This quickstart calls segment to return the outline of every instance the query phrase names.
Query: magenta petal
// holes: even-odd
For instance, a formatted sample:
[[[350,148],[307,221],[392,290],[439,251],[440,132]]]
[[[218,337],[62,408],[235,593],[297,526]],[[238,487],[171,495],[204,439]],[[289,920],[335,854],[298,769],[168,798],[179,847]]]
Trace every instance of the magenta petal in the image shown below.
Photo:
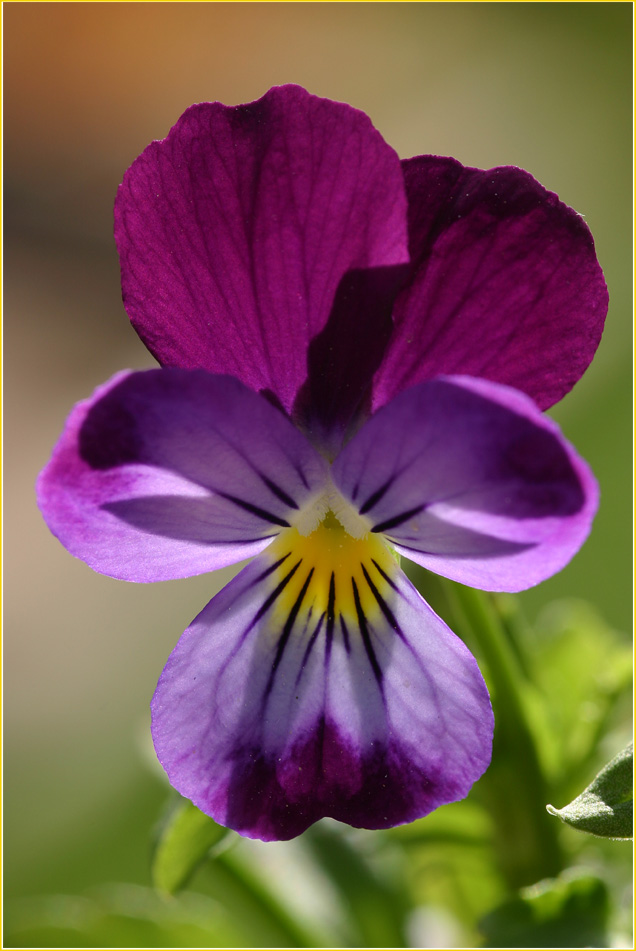
[[[450,377],[419,384],[399,396],[371,418],[345,448],[332,467],[332,477],[339,490],[370,520],[373,532],[384,534],[401,553],[431,570],[465,584],[488,590],[518,591],[539,583],[565,566],[586,539],[599,501],[596,483],[586,465],[564,439],[555,423],[541,413],[527,396],[505,386],[471,378]]]
[[[488,694],[476,664],[464,644],[432,612],[393,562],[393,577],[382,572],[371,559],[355,567],[366,579],[356,589],[357,617],[347,614],[347,592],[330,594],[312,587],[311,567],[296,562],[292,551],[279,566],[269,563],[269,551],[260,556],[211,601],[180,639],[162,674],[152,704],[154,744],[174,787],[217,821],[248,836],[265,839],[290,839],[325,815],[359,827],[382,828],[414,820],[442,804],[463,798],[490,762],[493,722]],[[300,590],[290,609],[276,613],[287,584]]]
[[[504,167],[485,171],[464,167],[452,159],[423,156],[403,162],[409,205],[409,226],[413,273],[411,281],[398,299],[394,310],[395,332],[375,381],[374,407],[381,406],[406,387],[440,374],[465,374],[509,384],[529,394],[543,410],[561,399],[581,376],[594,355],[602,333],[608,299],[604,278],[595,256],[593,239],[582,217],[562,203],[520,168]]]
[[[327,323],[341,279],[351,269],[386,267],[407,262],[406,201],[400,161],[362,113],[346,105],[311,96],[298,86],[274,87],[259,101],[235,107],[206,103],[190,107],[163,141],[152,143],[128,170],[118,194],[115,211],[115,234],[120,255],[125,306],[138,333],[162,365],[232,374],[254,390],[272,392],[288,413],[306,377],[308,345]]]
[[[49,527],[69,551],[102,573],[133,581],[155,581],[193,575],[240,561],[263,550],[300,507],[325,483],[325,462],[281,412],[233,378],[192,371],[167,369],[119,374],[73,410],[51,460],[38,480],[38,502]]]

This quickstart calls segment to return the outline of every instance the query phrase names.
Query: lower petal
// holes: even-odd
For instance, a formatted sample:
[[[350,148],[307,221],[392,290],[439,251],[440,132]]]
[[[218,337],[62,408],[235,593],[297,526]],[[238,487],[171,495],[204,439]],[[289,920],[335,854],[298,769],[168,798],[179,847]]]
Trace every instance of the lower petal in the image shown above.
[[[425,604],[379,539],[345,540],[345,558],[329,563],[315,538],[304,539],[289,529],[212,600],[179,640],[161,677],[152,703],[154,746],[172,784],[203,811],[245,835],[267,840],[292,838],[325,815],[363,828],[384,828],[420,818],[442,804],[463,798],[490,762],[493,723],[488,693],[475,661],[464,645]]]

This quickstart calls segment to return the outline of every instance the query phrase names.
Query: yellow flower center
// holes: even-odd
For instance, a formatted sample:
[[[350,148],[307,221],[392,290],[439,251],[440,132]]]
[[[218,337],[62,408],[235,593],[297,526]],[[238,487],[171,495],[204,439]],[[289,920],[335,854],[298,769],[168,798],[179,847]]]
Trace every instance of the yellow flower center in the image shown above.
[[[391,583],[396,574],[397,562],[382,538],[368,531],[368,524],[341,496],[342,506],[337,503],[337,515],[331,506],[324,513],[324,497],[313,504],[309,518],[306,511],[299,516],[300,528],[292,527],[281,532],[266,551],[272,563],[277,565],[271,576],[272,591],[279,591],[272,603],[273,619],[277,627],[291,624],[302,631],[309,625],[313,630],[319,622],[332,631],[336,625],[341,632],[343,622],[347,631],[363,627],[379,613],[392,599]],[[320,519],[316,525],[316,514]]]

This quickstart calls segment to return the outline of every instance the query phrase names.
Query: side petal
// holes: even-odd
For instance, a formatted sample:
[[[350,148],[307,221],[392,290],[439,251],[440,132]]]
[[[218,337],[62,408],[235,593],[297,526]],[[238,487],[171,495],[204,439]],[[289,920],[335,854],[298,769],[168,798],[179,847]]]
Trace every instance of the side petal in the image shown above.
[[[593,239],[582,217],[519,168],[503,167],[486,171],[465,167],[452,159],[423,156],[403,162],[409,206],[409,228],[414,277],[399,297],[394,310],[395,331],[374,384],[373,408],[379,407],[409,386],[440,374],[466,374],[511,385],[529,394],[543,410],[560,400],[581,376],[594,355],[600,339],[608,304],[607,289],[595,255]]]
[[[332,467],[333,483],[367,520],[373,533],[383,533],[402,554],[435,572],[472,587],[500,591],[519,591],[541,582],[564,567],[586,539],[598,504],[598,489],[589,468],[564,439],[555,423],[541,414],[528,397],[508,387],[471,378],[449,377],[422,383],[406,391],[372,417],[345,448]]]
[[[360,557],[324,573],[293,532],[285,533],[210,602],[180,639],[162,674],[152,704],[154,744],[172,785],[210,816],[247,836],[268,840],[293,838],[324,815],[363,828],[385,828],[419,818],[442,804],[464,798],[490,762],[493,722],[487,690],[469,650],[425,604],[378,539],[370,539]]]
[[[190,107],[163,141],[153,142],[130,167],[119,190],[115,208],[115,234],[121,262],[124,303],[135,328],[162,365],[232,374],[254,390],[273,393],[288,414],[307,375],[308,344],[326,324],[341,280],[350,269],[384,267],[408,262],[405,188],[399,160],[363,113],[343,104],[312,96],[297,86],[274,87],[261,100],[234,108],[208,102]]]
[[[192,371],[169,369],[119,374],[73,410],[50,462],[38,479],[38,502],[49,528],[69,551],[102,573],[132,581],[155,581],[188,576],[234,563],[262,551],[301,506],[325,484],[325,462],[281,412],[233,378]]]

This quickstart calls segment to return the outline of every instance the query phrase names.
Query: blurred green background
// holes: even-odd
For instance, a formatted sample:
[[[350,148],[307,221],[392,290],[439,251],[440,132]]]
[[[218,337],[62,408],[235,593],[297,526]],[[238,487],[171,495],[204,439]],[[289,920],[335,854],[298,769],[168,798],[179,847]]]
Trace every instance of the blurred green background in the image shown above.
[[[478,794],[406,829],[383,833],[357,833],[332,822],[292,843],[238,843],[200,871],[183,897],[166,902],[150,890],[150,838],[169,794],[150,745],[148,705],[159,673],[178,636],[231,573],[149,586],[128,585],[94,574],[50,537],[35,508],[33,486],[72,405],[120,368],[153,365],[122,310],[111,206],[123,172],[150,140],[162,137],[192,101],[249,102],[274,84],[292,82],[363,109],[401,157],[428,152],[451,155],[472,166],[520,165],[587,218],[610,290],[608,326],[593,366],[553,414],[598,475],[602,506],[589,542],[564,572],[518,599],[530,627],[526,665],[534,685],[542,755],[556,806],[564,805],[620,747],[630,715],[624,693],[632,608],[632,304],[632,3],[4,3],[5,344],[5,620],[4,873],[7,946],[294,946],[302,944],[452,946],[515,941],[505,929],[532,908],[522,943],[539,946],[545,901],[540,890],[515,898],[493,844],[492,817]],[[590,911],[589,934],[618,946],[625,940],[630,856],[624,844],[600,842],[563,828],[568,861],[597,875],[568,885],[567,906]],[[527,904],[506,909],[483,919],[505,900]]]

